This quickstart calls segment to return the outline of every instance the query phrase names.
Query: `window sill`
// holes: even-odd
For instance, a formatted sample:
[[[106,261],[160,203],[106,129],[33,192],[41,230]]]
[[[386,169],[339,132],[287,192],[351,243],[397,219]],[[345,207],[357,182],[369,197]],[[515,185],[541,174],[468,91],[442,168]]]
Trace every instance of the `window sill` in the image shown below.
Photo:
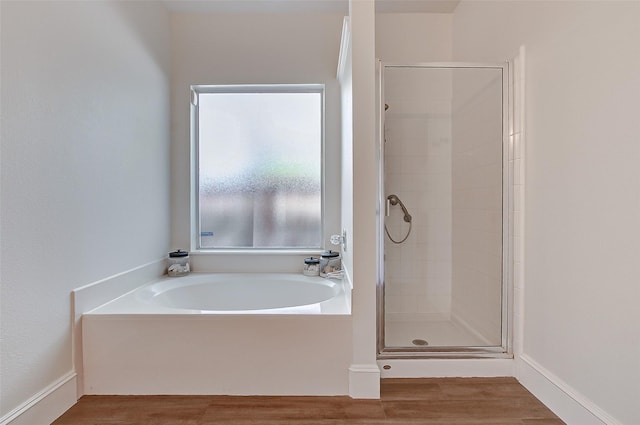
[[[301,273],[304,264],[303,259],[310,256],[320,257],[321,249],[297,250],[241,250],[221,249],[219,250],[196,250],[191,253],[191,262],[192,270],[198,272],[224,272],[235,273],[239,272],[286,273]]]
[[[190,252],[190,255],[240,255],[245,256],[280,255],[284,256],[293,255],[297,256],[302,255],[320,255],[323,250],[319,248],[317,249],[195,249]]]

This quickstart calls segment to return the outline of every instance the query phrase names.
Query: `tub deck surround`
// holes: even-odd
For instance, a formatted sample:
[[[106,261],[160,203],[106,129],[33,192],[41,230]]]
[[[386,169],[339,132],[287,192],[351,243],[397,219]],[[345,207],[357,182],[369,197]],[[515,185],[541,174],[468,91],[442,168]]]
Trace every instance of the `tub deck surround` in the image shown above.
[[[182,278],[166,278],[142,287],[83,315],[82,321],[85,394],[217,394],[240,395],[347,395],[349,390],[348,371],[352,358],[350,302],[350,290],[345,291],[343,282],[290,274],[280,276],[300,279],[299,285],[320,285],[320,300],[311,304],[301,305],[281,294],[285,305],[277,308],[260,308],[250,305],[244,310],[213,310],[169,307],[175,305],[187,306],[201,298],[210,297],[202,287],[204,280],[238,279],[238,286],[242,286],[242,279],[253,278],[255,284],[274,285],[275,274],[195,274]],[[189,296],[167,293],[183,287]],[[260,297],[272,303],[271,294],[261,293]],[[285,290],[291,282],[284,282]],[[262,289],[253,287],[247,291]]]

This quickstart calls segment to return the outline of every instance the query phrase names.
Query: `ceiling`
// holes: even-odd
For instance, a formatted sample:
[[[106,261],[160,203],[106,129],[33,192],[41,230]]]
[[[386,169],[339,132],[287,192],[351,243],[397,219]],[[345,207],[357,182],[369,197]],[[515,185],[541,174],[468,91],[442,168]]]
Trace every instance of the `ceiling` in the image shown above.
[[[163,2],[170,11],[190,13],[333,13],[348,14],[348,0],[163,0]],[[381,13],[452,13],[460,0],[376,0],[376,12]]]

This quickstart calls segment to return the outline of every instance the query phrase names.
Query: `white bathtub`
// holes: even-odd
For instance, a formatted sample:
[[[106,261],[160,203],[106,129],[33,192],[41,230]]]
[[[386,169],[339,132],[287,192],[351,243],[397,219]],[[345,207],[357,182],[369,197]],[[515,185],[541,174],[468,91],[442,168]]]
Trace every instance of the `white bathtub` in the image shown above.
[[[141,287],[90,312],[91,315],[132,314],[349,314],[349,301],[342,281],[330,280],[318,277],[310,277],[299,274],[284,273],[280,274],[268,273],[193,273],[187,276],[174,278],[167,277]]]
[[[296,274],[276,274],[242,273],[208,274],[195,273],[181,278],[165,278],[141,287],[82,315],[82,353],[84,368],[84,389],[86,394],[223,394],[252,395],[331,395],[348,394],[348,370],[351,360],[351,336],[350,291],[344,282]]]

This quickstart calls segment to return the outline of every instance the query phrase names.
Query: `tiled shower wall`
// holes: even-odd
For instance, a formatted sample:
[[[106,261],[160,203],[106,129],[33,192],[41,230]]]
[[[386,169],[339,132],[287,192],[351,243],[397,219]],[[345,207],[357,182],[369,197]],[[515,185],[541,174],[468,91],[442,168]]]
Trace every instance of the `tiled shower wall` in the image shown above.
[[[502,177],[503,171],[502,75],[499,69],[462,69],[454,71],[454,78],[452,134],[455,142],[452,152],[452,181],[453,185],[452,202],[453,221],[452,248],[452,319],[467,329],[489,345],[501,345],[502,283]]]
[[[388,321],[440,320],[449,318],[451,303],[451,247],[452,239],[451,226],[451,73],[445,70],[413,70],[388,68],[385,74],[385,102],[390,106],[385,114],[384,143],[385,167],[385,196],[395,194],[403,201],[413,218],[411,232],[406,241],[400,244],[394,243],[385,235],[385,312]],[[385,221],[389,232],[396,241],[402,240],[410,226],[404,221],[401,207],[390,206],[390,214]]]

